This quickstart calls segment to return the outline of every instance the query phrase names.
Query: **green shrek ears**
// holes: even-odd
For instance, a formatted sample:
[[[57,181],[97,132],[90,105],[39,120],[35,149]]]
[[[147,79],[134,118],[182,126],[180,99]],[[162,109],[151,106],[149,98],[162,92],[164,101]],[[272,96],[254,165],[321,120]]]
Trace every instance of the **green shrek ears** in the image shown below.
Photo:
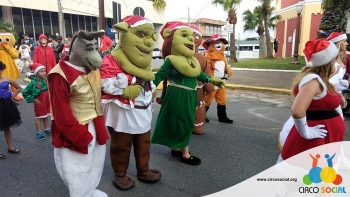
[[[121,65],[122,69],[126,72],[142,79],[148,81],[154,80],[155,76],[151,69],[152,54],[154,41],[158,38],[155,34],[154,28],[152,24],[144,24],[133,28],[129,26],[126,22],[121,22],[113,26],[120,34],[120,39],[119,46],[112,51],[112,55],[116,58]]]
[[[194,56],[195,52],[195,46],[193,37],[193,33],[191,29],[187,27],[183,27],[178,29],[173,33],[171,49],[171,53],[168,57],[175,68],[179,72],[184,75],[188,77],[196,77],[200,75],[201,69],[200,65],[198,61]],[[163,31],[163,38],[171,38],[170,28]]]

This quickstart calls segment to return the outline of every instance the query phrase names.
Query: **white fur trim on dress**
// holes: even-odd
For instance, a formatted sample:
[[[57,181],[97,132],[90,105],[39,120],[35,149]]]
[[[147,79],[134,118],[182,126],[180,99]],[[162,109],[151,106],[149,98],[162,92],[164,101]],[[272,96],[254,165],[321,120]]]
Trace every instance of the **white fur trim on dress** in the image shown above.
[[[313,100],[317,100],[321,99],[326,96],[327,92],[327,88],[325,84],[319,75],[315,74],[308,74],[306,75],[305,75],[299,83],[298,87],[299,91],[300,91],[303,86],[309,82],[314,79],[317,79],[321,85],[323,89],[321,93],[313,97]]]
[[[338,36],[328,41],[330,41],[334,43],[338,42],[342,40],[347,40],[347,38],[346,34],[342,34]]]
[[[316,67],[325,65],[330,62],[338,55],[339,50],[334,44],[330,42],[329,46],[326,49],[316,53],[312,54],[310,61],[307,61],[306,67]]]

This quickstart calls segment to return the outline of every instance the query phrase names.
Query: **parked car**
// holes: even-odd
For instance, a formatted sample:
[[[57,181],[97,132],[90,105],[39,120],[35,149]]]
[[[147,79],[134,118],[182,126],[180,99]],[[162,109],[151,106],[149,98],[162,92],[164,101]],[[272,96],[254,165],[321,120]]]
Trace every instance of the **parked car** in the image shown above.
[[[204,55],[205,55],[206,50],[205,49],[203,46],[199,46],[198,49],[198,53],[200,53]]]
[[[157,58],[162,59],[162,53],[160,49],[159,48],[155,48],[154,47],[153,52],[152,58],[155,59]]]

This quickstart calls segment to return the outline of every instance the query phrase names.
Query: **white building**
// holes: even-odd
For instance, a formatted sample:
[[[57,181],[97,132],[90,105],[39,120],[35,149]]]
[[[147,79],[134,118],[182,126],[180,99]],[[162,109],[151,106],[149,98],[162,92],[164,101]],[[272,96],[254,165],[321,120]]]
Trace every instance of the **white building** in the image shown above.
[[[58,0],[0,0],[0,17],[7,21],[13,22],[19,35],[26,34],[37,39],[41,33],[50,34],[54,34],[59,32],[58,17]],[[157,32],[159,33],[161,26],[165,23],[164,10],[159,11],[153,8],[153,2],[146,0],[104,0],[105,7],[104,7],[106,22],[106,27],[107,33],[115,23],[120,22],[126,15],[140,15],[147,18],[153,22]],[[68,36],[81,29],[89,31],[97,31],[101,28],[98,27],[98,19],[99,11],[98,0],[61,0],[62,10],[64,17],[64,31],[60,33]],[[157,42],[156,46],[161,46],[162,40],[160,37]]]

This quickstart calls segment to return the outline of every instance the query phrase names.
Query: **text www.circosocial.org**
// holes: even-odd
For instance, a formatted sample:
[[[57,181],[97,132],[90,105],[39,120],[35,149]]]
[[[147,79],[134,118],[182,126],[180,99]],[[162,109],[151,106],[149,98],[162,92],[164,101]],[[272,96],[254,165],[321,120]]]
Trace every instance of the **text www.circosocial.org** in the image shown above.
[[[257,181],[262,181],[262,182],[266,181],[270,182],[274,181],[293,182],[297,182],[297,178],[257,178]]]

